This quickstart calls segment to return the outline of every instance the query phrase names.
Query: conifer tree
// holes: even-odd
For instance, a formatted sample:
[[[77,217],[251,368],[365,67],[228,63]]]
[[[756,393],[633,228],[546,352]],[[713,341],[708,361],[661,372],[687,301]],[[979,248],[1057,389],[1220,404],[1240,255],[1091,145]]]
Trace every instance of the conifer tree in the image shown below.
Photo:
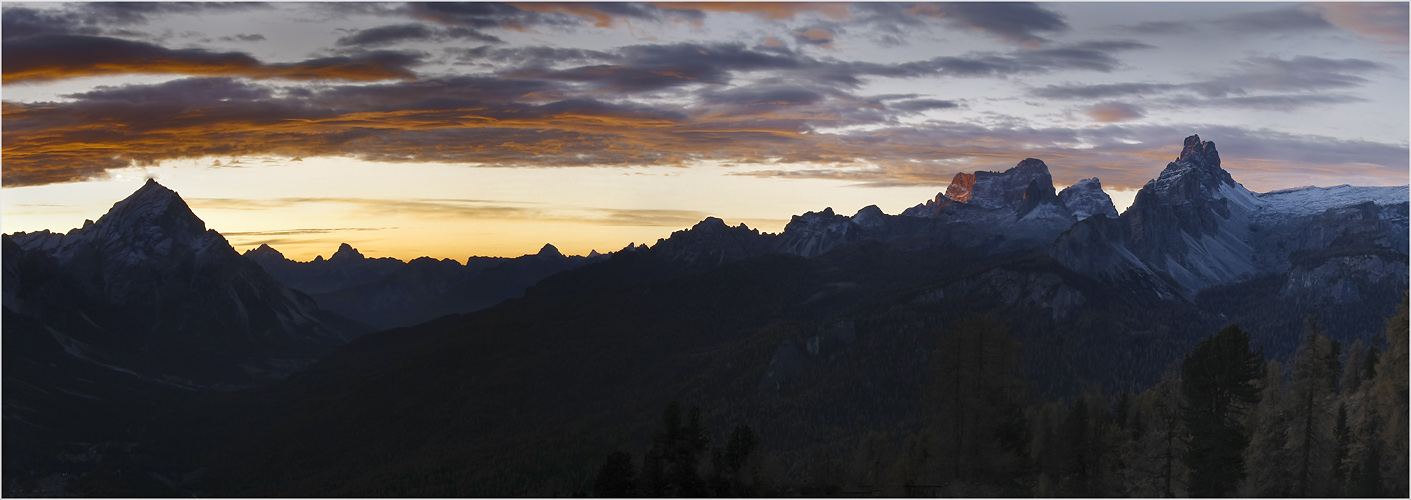
[[[1287,388],[1283,383],[1284,371],[1278,360],[1270,360],[1266,365],[1259,403],[1247,415],[1245,423],[1251,434],[1250,443],[1245,453],[1245,462],[1247,466],[1247,474],[1239,489],[1239,495],[1250,497],[1286,497],[1292,494],[1292,482],[1295,465],[1293,454],[1288,447],[1291,415],[1287,411]]]
[[[1232,493],[1245,474],[1243,453],[1250,440],[1240,421],[1245,412],[1259,400],[1257,382],[1263,375],[1262,352],[1252,352],[1249,347],[1249,335],[1234,324],[1201,341],[1186,357],[1182,365],[1183,420],[1190,431],[1190,447],[1184,459],[1190,469],[1189,491],[1192,496],[1222,496]]]

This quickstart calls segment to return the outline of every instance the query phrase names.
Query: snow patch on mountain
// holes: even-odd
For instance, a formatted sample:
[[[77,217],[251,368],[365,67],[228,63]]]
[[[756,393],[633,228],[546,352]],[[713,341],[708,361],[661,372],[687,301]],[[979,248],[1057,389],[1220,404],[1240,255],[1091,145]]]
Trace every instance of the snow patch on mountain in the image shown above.
[[[1370,201],[1378,205],[1389,205],[1408,202],[1411,198],[1411,189],[1407,186],[1351,186],[1346,184],[1332,187],[1318,187],[1310,186],[1273,191],[1252,195],[1258,207],[1256,217],[1261,220],[1312,215],[1321,213],[1333,208],[1338,208]]]
[[[1083,179],[1069,186],[1058,193],[1058,197],[1071,211],[1073,216],[1079,221],[1098,214],[1111,218],[1117,218],[1118,214],[1110,196],[1104,191],[1098,178],[1094,177],[1087,179]]]

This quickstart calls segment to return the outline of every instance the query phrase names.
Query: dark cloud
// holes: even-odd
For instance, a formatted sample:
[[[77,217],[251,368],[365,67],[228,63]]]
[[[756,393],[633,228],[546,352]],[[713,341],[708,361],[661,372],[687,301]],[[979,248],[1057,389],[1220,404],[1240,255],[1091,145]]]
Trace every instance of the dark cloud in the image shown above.
[[[1001,77],[1013,75],[1046,73],[1054,71],[1079,70],[1109,72],[1119,68],[1122,64],[1111,53],[1150,48],[1151,46],[1135,41],[1110,41],[1106,42],[1089,42],[1053,48],[1033,50],[1023,49],[1004,54],[988,53],[969,54],[964,56],[944,56],[928,60],[888,65],[869,63],[851,63],[838,66],[855,74],[864,75],[898,77],[943,76],[966,77]]]
[[[1124,26],[1116,29],[1120,32],[1136,35],[1167,35],[1192,33],[1198,30],[1194,24],[1189,22],[1167,21],[1149,21],[1130,26]]]
[[[1341,104],[1364,100],[1356,96],[1328,92],[1333,90],[1350,89],[1364,85],[1369,81],[1357,74],[1386,70],[1385,65],[1362,59],[1333,59],[1309,56],[1300,56],[1290,59],[1267,57],[1254,57],[1238,62],[1235,69],[1210,79],[1186,83],[1131,83],[1080,85],[1050,85],[1030,91],[1031,95],[1054,100],[1097,100],[1139,96],[1147,98],[1149,103],[1170,107],[1227,107],[1281,111],[1292,111],[1310,106]]]
[[[216,11],[243,11],[269,9],[272,5],[262,2],[94,2],[73,4],[74,11],[94,24],[109,24],[126,25],[146,23],[154,16],[173,14],[197,14]]]
[[[739,43],[642,45],[624,47],[612,52],[544,48],[524,49],[481,47],[455,51],[462,61],[522,62],[520,66],[502,74],[516,78],[571,82],[589,85],[592,90],[622,92],[650,92],[696,84],[730,84],[738,72],[763,72],[780,77],[847,88],[858,88],[867,77],[908,78],[936,76],[963,77],[1000,77],[1071,70],[1110,72],[1123,64],[1112,54],[1151,47],[1140,42],[1120,40],[1088,42],[1042,49],[1021,49],[1006,53],[978,53],[891,64],[816,58],[782,47],[747,47]],[[593,61],[597,64],[557,69],[555,62]],[[831,38],[820,34],[816,39],[824,43]]]
[[[715,44],[707,45],[682,43],[669,45],[635,45],[619,49],[618,63],[578,67],[559,70],[541,68],[525,68],[507,73],[516,77],[591,83],[597,88],[628,92],[657,90],[697,83],[718,84],[729,83],[732,72],[763,70],[787,70],[814,63],[811,59],[790,53],[756,51],[747,48],[742,44]]]
[[[1173,106],[1200,106],[1222,108],[1240,108],[1290,112],[1313,106],[1332,105],[1366,101],[1356,96],[1328,93],[1265,95],[1253,96],[1225,97],[1198,99],[1183,97],[1176,97],[1168,100]]]
[[[351,35],[338,39],[336,43],[341,46],[375,46],[386,45],[409,41],[416,41],[430,39],[433,35],[432,30],[422,24],[411,24],[389,25],[361,30]]]
[[[501,63],[513,63],[521,67],[534,68],[544,68],[562,64],[604,63],[622,61],[622,54],[594,50],[552,47],[544,46],[512,47],[495,47],[487,45],[473,48],[451,48],[445,49],[464,63],[489,61]]]
[[[410,24],[391,25],[365,29],[339,39],[336,44],[340,46],[382,46],[413,41],[434,41],[454,38],[471,39],[487,43],[504,43],[501,39],[484,33],[474,28],[460,26],[448,29],[433,29],[423,24],[409,23]]]
[[[569,27],[581,24],[581,18],[573,15],[557,12],[540,12],[525,10],[510,4],[494,2],[427,2],[407,4],[406,9],[408,14],[417,19],[455,26],[461,26],[479,29],[497,28],[526,29],[535,26],[550,26]]]
[[[213,2],[97,2],[88,3],[54,4],[58,7],[35,8],[6,6],[0,16],[0,31],[6,41],[42,35],[111,35],[141,38],[149,35],[138,31],[122,28],[146,23],[153,17],[166,14],[193,14],[215,11],[257,10],[270,8],[269,4],[250,2],[235,2],[231,3]]]
[[[3,76],[5,84],[113,74],[177,74],[219,76],[242,76],[254,78],[372,80],[415,77],[409,67],[419,63],[418,56],[396,52],[370,52],[354,56],[331,57],[286,64],[266,64],[242,52],[214,52],[201,49],[170,49],[147,43],[104,37],[73,35],[41,35],[17,40],[7,40],[3,46]]]
[[[948,100],[926,99],[910,99],[889,104],[886,106],[890,109],[902,112],[915,113],[936,109],[952,109],[957,108],[961,105],[955,101]]]
[[[672,19],[699,22],[706,15],[701,10],[689,8],[689,5],[674,4],[654,4],[634,2],[533,2],[515,4],[519,9],[548,14],[564,14],[576,17],[582,20],[591,22],[598,27],[613,27],[622,21],[661,21]]]
[[[1312,30],[1330,29],[1335,27],[1322,17],[1318,9],[1310,5],[1290,7],[1264,11],[1233,14],[1212,22],[1215,25],[1236,33],[1305,33]]]
[[[72,13],[50,9],[34,9],[6,6],[0,16],[0,30],[5,41],[47,34],[97,35],[102,31]]]
[[[1050,85],[1033,90],[1031,94],[1040,97],[1052,99],[1076,99],[1089,100],[1102,99],[1140,95],[1158,94],[1178,89],[1180,85],[1170,84],[1142,83],[1121,83],[1117,84],[1069,85]]]
[[[95,102],[109,102],[118,101],[130,103],[171,102],[185,103],[189,102],[198,103],[227,100],[254,101],[271,98],[274,93],[271,89],[251,83],[228,78],[212,78],[198,79],[194,78],[171,81],[145,87],[123,86],[100,86],[90,91],[65,95],[66,98]]]
[[[1367,80],[1355,74],[1385,69],[1381,64],[1361,59],[1333,59],[1310,56],[1298,56],[1287,60],[1274,57],[1253,57],[1239,63],[1235,71],[1224,76],[1192,84],[1189,87],[1207,97],[1223,97],[1231,95],[1245,95],[1254,91],[1269,91],[1302,92],[1356,87],[1365,84]]]
[[[708,104],[727,104],[747,106],[758,106],[762,105],[775,106],[791,106],[815,104],[826,98],[821,94],[812,90],[793,88],[760,89],[748,88],[743,88],[722,92],[712,92],[705,95],[703,101]]]
[[[267,40],[265,36],[260,34],[239,34],[231,36],[221,37],[221,40],[226,41],[257,42]]]
[[[1007,41],[1031,45],[1047,42],[1039,33],[1056,33],[1066,31],[1069,27],[1061,15],[1044,8],[1039,4],[1024,2],[955,2],[915,4],[906,10],[907,14],[937,17],[953,25],[985,32]]]

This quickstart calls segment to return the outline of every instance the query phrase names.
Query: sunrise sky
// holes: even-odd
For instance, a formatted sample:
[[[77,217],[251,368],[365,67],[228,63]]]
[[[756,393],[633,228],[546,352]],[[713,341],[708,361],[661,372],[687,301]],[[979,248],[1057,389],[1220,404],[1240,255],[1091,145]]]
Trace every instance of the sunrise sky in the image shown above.
[[[1059,187],[1096,175],[1123,210],[1137,190],[1179,153],[1183,137],[1196,133],[1218,145],[1226,170],[1254,192],[1306,185],[1403,185],[1408,183],[1408,4],[1167,3],[905,4],[880,3],[341,4],[5,3],[3,11],[3,152],[0,221],[4,232],[80,227],[152,178],[181,194],[200,217],[242,251],[266,242],[298,261],[328,255],[346,241],[370,256],[455,258],[532,253],[547,242],[572,255],[654,241],[711,215],[777,233],[793,214],[830,207],[847,215],[871,203],[892,214],[935,196],[957,172],[1006,169],[1028,156],[1046,160]]]

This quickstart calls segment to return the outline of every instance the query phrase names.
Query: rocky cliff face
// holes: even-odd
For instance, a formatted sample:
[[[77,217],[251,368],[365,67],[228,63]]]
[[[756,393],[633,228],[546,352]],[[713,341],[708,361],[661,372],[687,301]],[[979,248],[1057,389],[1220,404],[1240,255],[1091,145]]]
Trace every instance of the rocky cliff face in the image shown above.
[[[820,212],[808,212],[802,215],[794,216],[779,237],[776,244],[779,251],[793,254],[808,258],[815,257],[838,247],[855,241],[858,236],[858,226],[848,217],[835,214],[830,207]]]
[[[1180,156],[1140,190],[1133,205],[1116,220],[1094,217],[1082,221],[1057,240],[1047,253],[1071,269],[1090,275],[1143,281],[1145,288],[1189,298],[1213,286],[1238,282],[1261,274],[1289,272],[1299,249],[1328,249],[1338,238],[1367,240],[1358,251],[1393,248],[1406,249],[1405,213],[1364,199],[1405,203],[1406,188],[1374,188],[1343,196],[1314,196],[1319,202],[1300,203],[1293,200],[1306,188],[1259,195],[1249,192],[1222,168],[1215,144],[1191,135],[1185,142]],[[1317,214],[1309,205],[1325,209]]]
[[[674,231],[669,238],[659,240],[651,249],[652,254],[667,260],[698,264],[717,264],[769,252],[772,238],[747,227],[743,223],[735,227],[727,226],[720,218],[708,217],[688,230]]]
[[[1020,162],[1015,166],[1001,173],[984,171],[957,174],[945,193],[946,198],[980,207],[994,209],[1003,208],[1016,209],[1023,201],[1025,192],[1031,182],[1036,182],[1041,186],[1052,188],[1052,179],[1047,166],[1041,160],[1030,158]]]
[[[1099,179],[1095,177],[1088,179],[1083,179],[1059,192],[1058,196],[1071,211],[1073,216],[1078,220],[1083,220],[1095,215],[1102,215],[1109,218],[1118,218],[1118,213],[1109,195],[1103,191]]]

